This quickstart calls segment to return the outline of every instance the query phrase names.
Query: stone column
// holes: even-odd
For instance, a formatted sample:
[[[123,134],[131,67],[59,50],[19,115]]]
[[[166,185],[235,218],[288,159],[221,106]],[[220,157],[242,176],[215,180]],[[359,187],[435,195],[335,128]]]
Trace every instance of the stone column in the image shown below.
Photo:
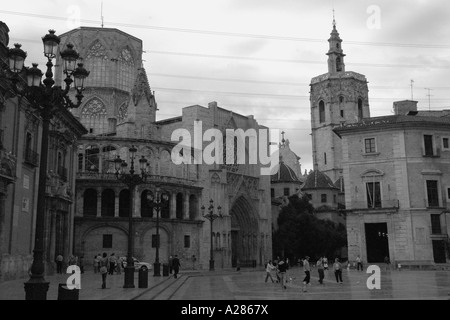
[[[115,218],[119,217],[119,193],[116,192],[116,189],[115,192],[115,201],[114,212],[114,216]]]
[[[101,190],[98,190],[97,188],[97,212],[96,216],[99,217],[101,217],[102,209],[101,211],[102,207],[102,194]]]
[[[185,193],[187,194],[184,194],[184,215],[183,219],[188,220],[189,220],[190,216],[189,218],[189,194]]]
[[[176,193],[172,193],[171,195],[170,202],[170,219],[176,219]]]

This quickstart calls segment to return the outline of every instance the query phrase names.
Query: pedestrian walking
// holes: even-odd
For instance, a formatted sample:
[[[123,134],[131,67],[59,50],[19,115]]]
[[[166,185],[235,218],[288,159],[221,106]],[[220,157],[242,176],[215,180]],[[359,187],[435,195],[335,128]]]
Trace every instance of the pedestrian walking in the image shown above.
[[[356,259],[357,267],[358,272],[359,270],[363,271],[363,265],[362,260],[359,255],[358,255]]]
[[[333,269],[335,274],[336,282],[341,284],[343,283],[342,278],[342,267],[341,263],[340,263],[338,258],[336,258],[334,263],[333,265]]]
[[[175,255],[172,261],[172,267],[174,271],[174,278],[178,278],[177,277],[179,271],[179,268],[181,268],[181,265],[179,260],[177,256],[178,255]]]
[[[98,273],[99,271],[100,265],[99,267],[100,259],[99,255],[95,255],[93,261],[93,263],[94,273]]]
[[[110,257],[109,258],[109,274],[112,275],[114,274],[114,271],[116,267],[116,264],[117,260],[115,256],[115,253],[111,253]]]
[[[303,269],[305,273],[305,277],[303,281],[302,291],[305,292],[306,292],[306,287],[310,282],[310,270],[311,272],[309,261],[309,256],[306,256],[303,261]]]
[[[238,258],[236,261],[236,271],[240,271],[240,261]]]
[[[173,259],[172,255],[170,255],[168,260],[169,274],[172,274],[173,270]]]
[[[108,259],[107,254],[108,253],[104,252],[102,257],[99,262],[100,266],[100,270],[99,270],[102,276],[102,289],[105,289],[106,287],[106,280],[108,272],[108,267],[107,269],[108,263]]]
[[[270,278],[272,282],[273,284],[274,282],[274,280],[271,274],[272,271],[275,270],[275,266],[273,265],[271,260],[270,259],[266,265],[266,275],[265,282],[267,282],[268,278]]]
[[[286,289],[286,273],[287,269],[286,264],[283,258],[281,259],[280,259],[277,266],[278,272],[278,274],[280,278],[281,287],[284,289]]]
[[[117,274],[119,274],[120,276],[122,269],[123,265],[123,261],[122,257],[117,256],[119,257],[117,257],[116,266],[116,270]]]
[[[60,274],[62,274],[62,267],[64,258],[63,257],[60,253],[56,258],[57,269],[57,273]]]
[[[347,265],[347,271],[350,271],[351,263],[349,259],[348,258]]]
[[[323,258],[321,257],[318,258],[320,259],[316,262],[316,266],[318,271],[319,276],[319,280],[318,280],[320,284],[323,284],[324,274]]]

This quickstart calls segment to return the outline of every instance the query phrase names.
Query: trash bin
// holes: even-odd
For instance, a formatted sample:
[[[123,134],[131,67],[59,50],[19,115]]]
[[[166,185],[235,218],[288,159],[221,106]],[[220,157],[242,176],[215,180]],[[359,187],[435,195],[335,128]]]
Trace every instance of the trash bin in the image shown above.
[[[141,288],[148,288],[148,269],[146,268],[140,268],[138,274],[138,287]]]
[[[58,300],[79,300],[79,289],[73,288],[75,289],[69,289],[66,284],[67,283],[60,283],[58,287]]]
[[[169,268],[168,264],[163,264],[163,276],[169,276]]]

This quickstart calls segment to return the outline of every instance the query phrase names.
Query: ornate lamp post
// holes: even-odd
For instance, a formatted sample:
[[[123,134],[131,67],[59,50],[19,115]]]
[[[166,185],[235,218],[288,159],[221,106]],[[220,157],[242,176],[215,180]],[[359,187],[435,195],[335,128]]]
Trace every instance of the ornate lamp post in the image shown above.
[[[212,236],[213,232],[213,221],[218,218],[222,218],[223,217],[221,213],[221,206],[217,207],[218,214],[214,213],[214,208],[215,210],[214,203],[214,202],[211,198],[210,203],[210,204],[208,208],[208,212],[209,213],[205,214],[205,208],[204,204],[201,208],[202,214],[202,216],[210,221],[210,227],[211,231],[210,240],[210,256],[209,269],[210,271],[214,271],[214,263],[213,242]]]
[[[147,173],[147,161],[143,155],[139,162],[141,174],[135,174],[134,164],[135,156],[137,149],[133,146],[129,148],[130,156],[130,168],[127,174],[126,169],[128,164],[118,156],[114,161],[117,179],[127,185],[130,191],[130,201],[131,199],[129,214],[128,252],[127,255],[127,264],[124,271],[125,276],[124,283],[124,288],[135,288],[134,281],[134,273],[135,271],[133,258],[134,244],[133,218],[134,206],[134,195],[136,186],[142,184],[146,183]]]
[[[162,208],[167,207],[168,203],[167,202],[169,198],[168,193],[161,193],[159,186],[156,190],[156,198],[150,193],[147,194],[147,199],[151,210],[156,209],[156,247],[154,267],[154,276],[161,276],[160,272],[159,251],[160,244],[159,229],[159,215]]]
[[[22,72],[27,54],[22,50],[20,44],[15,44],[15,48],[9,49],[8,55],[10,71],[15,75],[12,77],[14,92],[26,98],[42,119],[42,134],[37,206],[35,240],[33,254],[33,262],[31,268],[31,275],[29,281],[25,283],[26,300],[46,300],[49,283],[44,279],[45,267],[43,259],[44,253],[44,241],[46,216],[45,207],[45,194],[47,174],[48,149],[49,137],[49,124],[53,115],[63,109],[76,108],[80,106],[83,97],[84,81],[90,73],[84,68],[82,63],[77,64],[80,55],[73,49],[73,45],[69,44],[60,54],[64,62],[64,72],[66,76],[64,89],[56,85],[53,76],[52,69],[53,65],[52,61],[56,56],[60,38],[56,36],[54,30],[49,30],[49,33],[42,38],[44,46],[44,54],[47,59],[47,70],[42,85],[41,80],[43,73],[37,68],[38,64],[33,63],[31,68],[26,68],[27,86],[19,85],[19,73]],[[68,96],[72,81],[77,92],[76,97],[78,101],[75,105]]]

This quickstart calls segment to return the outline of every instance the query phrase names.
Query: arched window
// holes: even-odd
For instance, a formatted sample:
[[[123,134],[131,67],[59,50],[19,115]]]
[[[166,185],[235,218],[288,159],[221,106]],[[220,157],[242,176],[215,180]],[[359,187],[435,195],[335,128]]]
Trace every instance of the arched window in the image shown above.
[[[362,120],[363,116],[363,103],[362,99],[358,99],[358,120]]]
[[[176,196],[176,218],[179,219],[183,219],[183,195],[182,193],[178,193]]]
[[[152,194],[152,192],[148,190],[144,190],[141,194],[141,217],[149,217],[149,218],[153,217],[153,210],[149,204],[147,197],[150,194]]]
[[[337,57],[336,60],[336,71],[338,72],[342,71],[342,62],[340,57]]]
[[[128,104],[124,103],[119,107],[118,112],[118,122],[122,122],[126,120],[127,118],[127,105]]]
[[[84,154],[83,153],[79,153],[78,156],[78,171],[80,172],[84,171],[83,170]]]
[[[126,47],[121,50],[121,51],[117,59],[118,68],[117,73],[117,81],[119,88],[123,90],[130,91],[136,79],[137,74],[135,65],[135,61],[132,54],[130,48]]]
[[[105,104],[99,99],[95,97],[87,101],[81,111],[81,123],[88,129],[90,133],[98,134],[106,132],[108,129],[107,114],[107,110]]]
[[[119,195],[119,216],[122,217],[129,217],[130,205],[131,205],[130,196],[130,191],[127,189],[125,189],[121,191]]]
[[[114,217],[115,213],[115,194],[113,190],[111,189],[107,189],[102,192],[102,197],[101,201],[102,203],[101,216],[104,217]]]
[[[84,64],[86,69],[90,71],[89,77],[86,78],[85,87],[105,87],[106,85],[111,83],[110,74],[111,71],[108,65],[110,63],[107,51],[100,41],[96,39],[90,46],[88,50],[85,55]]]
[[[164,200],[161,193],[161,203],[163,204],[160,212],[161,218],[164,218],[169,219],[170,217],[170,212],[171,196],[170,194],[166,192],[167,196],[167,200]]]
[[[322,99],[319,103],[319,123],[321,123],[325,122],[325,105],[323,100]]]
[[[97,214],[97,191],[93,189],[86,189],[83,196],[83,215],[86,216],[96,216]]]

